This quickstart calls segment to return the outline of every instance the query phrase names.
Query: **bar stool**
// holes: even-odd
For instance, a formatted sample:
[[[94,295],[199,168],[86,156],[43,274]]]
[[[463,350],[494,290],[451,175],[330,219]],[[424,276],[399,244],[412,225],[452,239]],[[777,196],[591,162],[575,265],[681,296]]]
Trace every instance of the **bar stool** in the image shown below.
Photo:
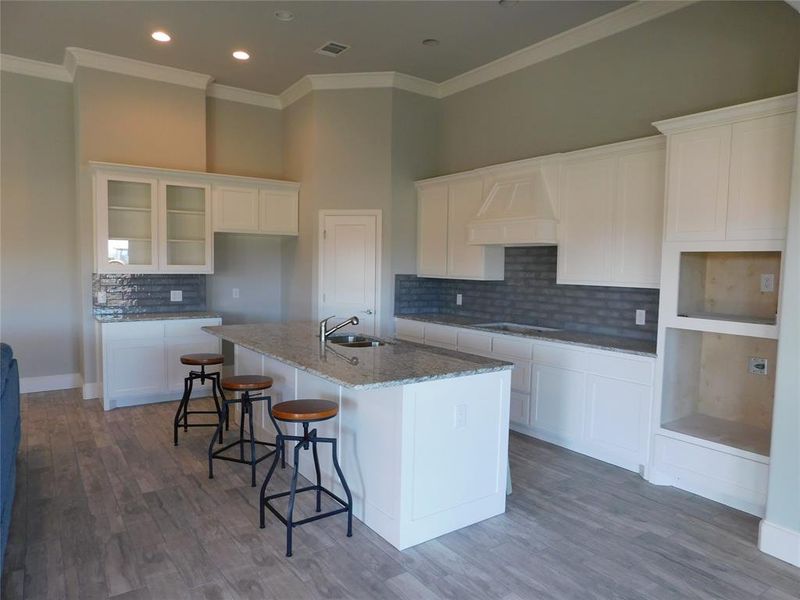
[[[184,392],[174,419],[174,446],[178,445],[178,428],[182,426],[185,432],[191,427],[217,427],[217,423],[189,423],[189,415],[198,414],[213,414],[217,416],[218,420],[222,418],[222,412],[217,394],[218,390],[221,398],[225,400],[220,384],[220,372],[205,373],[206,366],[221,365],[225,362],[223,355],[214,353],[193,353],[180,356],[180,362],[185,365],[200,367],[200,371],[190,370],[189,374],[184,381]],[[214,401],[216,407],[216,411],[207,411],[201,410],[189,411],[188,406],[193,386],[193,382],[198,379],[203,385],[207,379],[211,381]],[[223,441],[222,429],[219,429],[219,444]],[[228,426],[226,421],[226,431]]]
[[[292,532],[294,527],[347,511],[347,536],[352,538],[352,496],[339,464],[337,456],[337,438],[318,438],[316,428],[309,432],[309,423],[329,420],[338,414],[338,406],[334,402],[318,399],[307,399],[281,402],[272,408],[272,416],[281,422],[302,423],[304,435],[300,436],[285,435],[279,431],[276,441],[276,446],[281,448],[280,454],[285,457],[285,441],[298,441],[294,449],[294,470],[289,491],[266,496],[267,487],[276,467],[278,460],[277,453],[262,486],[260,494],[260,527],[265,528],[265,508],[269,509],[286,527],[286,557],[292,556]],[[318,443],[331,443],[333,464],[347,497],[346,502],[321,485],[321,476],[317,448]],[[298,521],[293,520],[296,493],[316,490],[316,513],[321,512],[321,492],[326,493],[342,507]],[[307,449],[311,443],[316,477],[316,484],[297,489],[300,449]],[[287,517],[282,516],[271,504],[270,500],[289,495]]]
[[[256,487],[256,465],[273,454],[282,456],[284,453],[277,453],[277,444],[256,440],[253,419],[253,402],[267,400],[270,418],[276,431],[280,436],[280,431],[277,423],[272,415],[271,396],[258,393],[270,389],[274,381],[271,377],[258,375],[239,375],[222,379],[221,387],[225,390],[242,393],[241,397],[224,400],[222,412],[226,423],[229,417],[229,406],[233,404],[241,404],[241,410],[239,428],[239,439],[214,451],[214,443],[217,435],[221,435],[223,421],[221,418],[216,431],[209,444],[208,453],[209,479],[213,479],[213,460],[217,459],[251,465],[251,487]],[[276,448],[260,457],[256,457],[256,445]],[[239,457],[223,456],[222,453],[237,445],[239,446]],[[248,417],[249,438],[244,438],[244,427],[245,417]],[[250,448],[249,459],[245,459],[244,449],[247,444]]]

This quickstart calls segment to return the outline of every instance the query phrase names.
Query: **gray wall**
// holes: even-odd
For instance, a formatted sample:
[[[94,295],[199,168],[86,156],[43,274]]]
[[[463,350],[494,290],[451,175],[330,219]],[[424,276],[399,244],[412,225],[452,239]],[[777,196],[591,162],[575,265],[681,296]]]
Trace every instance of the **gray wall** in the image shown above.
[[[2,219],[0,234],[0,339],[12,346],[19,361],[21,377],[79,373],[79,283],[77,279],[74,141],[71,86],[65,83],[3,72],[0,76],[0,94],[2,141],[0,149],[0,215]]]
[[[652,121],[796,91],[800,39],[800,15],[783,2],[700,2],[642,25],[448,97],[442,100],[441,173],[450,173],[485,165],[576,149],[656,134]]]

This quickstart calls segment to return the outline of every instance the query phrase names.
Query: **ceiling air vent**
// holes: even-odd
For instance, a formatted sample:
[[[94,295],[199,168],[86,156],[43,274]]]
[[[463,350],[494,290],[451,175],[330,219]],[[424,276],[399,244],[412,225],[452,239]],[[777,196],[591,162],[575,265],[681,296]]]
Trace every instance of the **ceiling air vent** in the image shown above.
[[[314,51],[319,54],[321,54],[326,56],[335,57],[341,54],[350,48],[348,45],[336,42],[330,41],[321,47]]]

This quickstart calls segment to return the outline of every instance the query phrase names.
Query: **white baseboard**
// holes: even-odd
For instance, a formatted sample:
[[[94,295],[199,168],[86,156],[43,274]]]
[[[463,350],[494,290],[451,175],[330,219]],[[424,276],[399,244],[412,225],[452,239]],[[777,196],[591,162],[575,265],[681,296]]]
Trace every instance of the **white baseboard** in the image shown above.
[[[82,389],[82,396],[84,400],[100,398],[101,396],[102,384],[97,382],[93,383],[84,383]]]
[[[21,393],[30,393],[70,389],[79,388],[82,384],[82,376],[78,373],[69,373],[56,375],[33,377],[24,377],[20,379],[20,389]]]
[[[759,531],[759,549],[763,552],[800,568],[800,532],[788,529],[770,522],[765,519],[760,522]]]

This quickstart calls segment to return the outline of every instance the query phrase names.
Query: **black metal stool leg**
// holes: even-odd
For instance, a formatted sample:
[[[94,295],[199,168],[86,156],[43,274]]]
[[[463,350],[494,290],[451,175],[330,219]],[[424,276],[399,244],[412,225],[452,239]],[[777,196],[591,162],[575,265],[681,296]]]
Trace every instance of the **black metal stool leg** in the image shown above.
[[[286,465],[285,460],[285,440],[283,440],[281,429],[280,429],[276,420],[272,414],[272,409],[271,396],[266,396],[268,407],[267,408],[270,419],[278,435],[281,439],[281,468],[285,469]]]
[[[343,486],[347,499],[348,516],[347,537],[352,537],[352,496],[348,485],[339,464],[337,456],[337,439],[332,439],[332,454],[334,467]]]
[[[187,395],[186,400],[183,405],[183,420],[184,432],[188,432],[188,409],[189,399],[191,395],[193,387],[193,378],[190,373],[190,377],[186,379],[188,379],[188,391]]]
[[[215,405],[219,421],[223,420],[222,419],[222,412],[217,393],[216,380],[218,379],[212,375],[210,377],[212,381],[212,388],[213,398]],[[221,429],[219,429],[219,443],[222,444],[223,442],[223,434]]]
[[[316,484],[317,488],[316,493],[316,512],[321,512],[321,475],[317,449],[316,434],[316,428],[312,432],[312,451],[316,477]]]
[[[209,444],[208,453],[209,479],[213,479],[213,460],[214,444],[217,437],[221,435],[223,424],[223,418],[220,418],[217,428],[212,436]],[[224,400],[222,408],[225,417],[227,417],[229,410],[229,402]]]
[[[244,392],[241,397],[240,413],[239,418],[239,440],[244,440],[244,423],[248,408],[249,392]],[[244,462],[244,445],[239,443],[240,455],[240,461]]]
[[[250,458],[251,462],[251,487],[256,487],[256,452],[255,435],[253,415],[254,411],[252,403],[249,408],[249,419],[248,419],[250,443],[250,450],[251,454]]]
[[[271,465],[260,491],[260,528],[265,528],[266,493],[269,482],[275,470],[278,463],[278,457],[279,451],[277,450],[281,445],[281,434],[276,435],[276,451]]]
[[[299,452],[303,445],[299,443],[294,447],[294,470],[291,483],[287,515],[287,527],[286,550],[286,556],[291,558],[292,554],[293,513],[294,509],[299,469]]]
[[[184,378],[184,393],[177,409],[174,420],[174,445],[177,446],[178,444],[178,431],[181,415],[185,405],[188,404],[188,396],[189,398],[188,386],[189,378]]]

